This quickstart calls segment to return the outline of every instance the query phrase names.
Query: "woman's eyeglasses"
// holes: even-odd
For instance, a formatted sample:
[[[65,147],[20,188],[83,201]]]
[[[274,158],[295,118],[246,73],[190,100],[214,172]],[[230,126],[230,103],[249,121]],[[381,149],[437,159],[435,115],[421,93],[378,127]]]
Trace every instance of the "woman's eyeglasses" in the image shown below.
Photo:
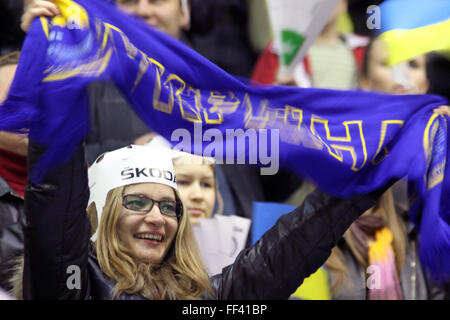
[[[147,213],[151,211],[155,203],[157,203],[162,214],[170,217],[174,217],[179,218],[182,214],[182,209],[180,210],[177,208],[181,208],[181,203],[176,201],[170,200],[157,200],[151,199],[142,195],[129,194],[123,197],[123,207],[130,210],[143,213]]]

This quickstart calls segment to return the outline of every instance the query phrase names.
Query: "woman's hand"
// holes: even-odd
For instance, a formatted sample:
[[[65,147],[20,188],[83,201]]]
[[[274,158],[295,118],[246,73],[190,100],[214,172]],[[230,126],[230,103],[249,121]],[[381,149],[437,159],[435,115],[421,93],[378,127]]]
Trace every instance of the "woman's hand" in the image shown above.
[[[58,8],[51,0],[47,1],[41,0],[34,0],[29,3],[24,12],[21,18],[21,23],[20,28],[26,33],[29,29],[32,22],[36,17],[43,16],[53,17],[61,14]]]
[[[440,106],[432,111],[442,116],[446,116],[445,115],[450,117],[450,106],[444,105]]]

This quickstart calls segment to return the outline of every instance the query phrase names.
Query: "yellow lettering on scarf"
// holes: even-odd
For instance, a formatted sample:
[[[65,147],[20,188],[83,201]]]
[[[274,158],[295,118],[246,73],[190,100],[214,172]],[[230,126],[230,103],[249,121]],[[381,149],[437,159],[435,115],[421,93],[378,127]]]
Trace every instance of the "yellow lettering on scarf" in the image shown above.
[[[181,97],[186,87],[186,83],[181,78],[174,74],[170,74],[167,79],[165,83],[177,83],[179,84],[178,88],[175,93],[175,94],[182,118],[185,120],[192,122],[202,122],[201,114],[200,113],[200,109],[196,108],[198,105],[192,106],[186,101]],[[188,91],[189,93],[192,92],[193,88],[191,86]],[[172,90],[171,93],[172,95]]]
[[[298,108],[287,105],[283,108],[270,108],[267,100],[261,100],[258,114],[254,114],[253,105],[248,94],[246,94],[242,105],[245,110],[244,123],[244,128],[261,129],[279,129],[280,140],[287,143],[298,146],[302,144],[305,148],[319,150],[323,150],[323,141],[309,130],[303,123],[303,110]]]
[[[349,153],[352,159],[352,165],[351,169],[354,171],[360,170],[365,164],[367,160],[367,153],[365,140],[362,129],[362,121],[359,120],[355,121],[345,121],[341,123],[345,128],[346,136],[332,136],[329,129],[328,120],[320,118],[314,115],[312,117],[310,126],[311,132],[319,138],[323,142],[329,153],[331,155],[341,162],[345,161],[342,151],[345,151]],[[317,133],[317,128],[318,124],[324,127],[325,133],[325,137]],[[357,167],[358,162],[361,162],[358,158],[357,150],[361,150],[363,154],[363,160]],[[359,138],[354,137],[356,131]],[[350,130],[350,126],[357,129]],[[343,141],[349,144],[342,144]],[[342,142],[338,144],[333,142]],[[354,145],[358,143],[358,147]]]
[[[269,119],[269,113],[265,112],[268,106],[268,101],[263,99],[260,103],[260,110],[258,115],[253,115],[253,105],[247,92],[244,98],[243,104],[242,104],[245,110],[244,123],[246,128],[261,129],[266,128],[267,123]]]
[[[271,128],[280,128],[280,140],[287,143],[294,145],[299,145],[306,140],[304,140],[305,136],[303,130],[305,129],[302,127],[303,117],[303,111],[304,110],[287,105],[283,108],[276,108],[267,110],[269,114],[268,119],[267,126]]]
[[[240,104],[240,100],[236,97],[234,93],[229,90],[226,95],[218,91],[211,91],[207,102],[213,106],[209,108],[210,112],[214,113],[216,112],[222,114],[232,114],[236,111]]]

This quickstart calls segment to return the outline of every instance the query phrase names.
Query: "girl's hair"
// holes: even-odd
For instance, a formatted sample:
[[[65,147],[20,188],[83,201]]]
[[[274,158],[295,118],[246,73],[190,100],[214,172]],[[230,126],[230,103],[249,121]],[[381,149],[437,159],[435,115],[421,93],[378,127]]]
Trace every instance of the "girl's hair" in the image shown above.
[[[389,189],[382,195],[373,209],[380,213],[386,225],[393,232],[393,248],[395,256],[397,272],[400,273],[405,260],[406,250],[406,245],[407,237],[405,224],[395,208],[393,197],[391,189]],[[349,270],[347,265],[347,261],[344,254],[337,244],[333,249],[331,254],[326,263],[327,268],[333,275],[333,281],[331,285],[331,294],[333,295],[341,290],[344,284],[348,284],[351,288],[352,283],[348,283],[349,277]],[[355,256],[359,264],[366,270],[368,263],[357,250],[349,230],[348,229],[344,236],[344,240],[350,249],[351,253]]]
[[[122,206],[122,199],[125,187],[120,187],[109,191],[99,226],[96,248],[99,264],[102,270],[107,276],[116,281],[113,298],[121,294],[138,294],[149,299],[198,299],[203,294],[209,293],[214,296],[208,276],[194,239],[188,217],[183,207],[183,214],[178,223],[178,231],[170,249],[159,265],[137,262],[123,246],[119,240],[117,227],[119,216]],[[95,205],[87,209],[89,215],[96,214],[89,211],[95,211]],[[176,190],[175,195],[179,199]]]

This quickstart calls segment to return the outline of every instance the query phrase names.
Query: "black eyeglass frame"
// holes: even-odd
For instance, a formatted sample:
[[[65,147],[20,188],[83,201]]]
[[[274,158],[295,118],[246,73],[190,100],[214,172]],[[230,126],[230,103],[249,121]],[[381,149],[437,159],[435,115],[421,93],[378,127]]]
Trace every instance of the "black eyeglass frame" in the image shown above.
[[[174,203],[176,208],[175,211],[175,217],[176,217],[178,221],[179,221],[183,214],[183,207],[182,203],[179,199],[173,200],[155,200],[150,198],[143,195],[135,194],[128,194],[123,196],[122,201],[122,206],[127,209],[132,211],[146,213],[150,212],[153,208],[155,204],[156,203],[157,203],[161,213],[162,214],[169,217],[174,217],[174,216],[168,215],[162,212],[160,205],[160,203],[165,202],[169,202]],[[126,198],[129,196],[138,197],[138,198],[150,200],[152,203],[149,209],[147,210],[139,210],[128,208],[126,205]]]

